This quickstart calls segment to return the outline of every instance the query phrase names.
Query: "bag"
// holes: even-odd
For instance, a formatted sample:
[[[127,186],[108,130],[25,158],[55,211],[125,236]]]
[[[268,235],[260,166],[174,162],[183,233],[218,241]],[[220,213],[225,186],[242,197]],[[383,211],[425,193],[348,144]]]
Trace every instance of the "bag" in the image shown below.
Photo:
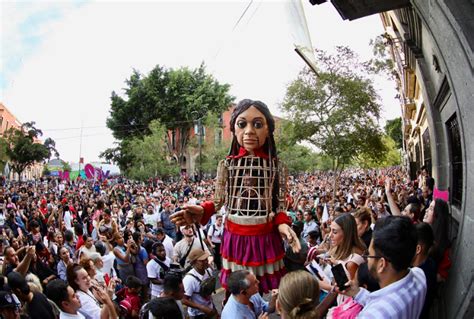
[[[207,297],[211,296],[215,291],[217,281],[216,277],[209,274],[209,273],[207,269],[206,271],[209,276],[209,277],[203,280],[200,279],[196,276],[194,274],[188,273],[185,275],[189,275],[195,278],[199,282],[200,286],[199,295],[206,298]]]
[[[179,265],[180,263],[181,267],[184,267],[185,266],[186,260],[193,246],[194,241],[194,237],[193,240],[191,244],[192,245],[189,245],[188,249],[185,255],[179,260]]]

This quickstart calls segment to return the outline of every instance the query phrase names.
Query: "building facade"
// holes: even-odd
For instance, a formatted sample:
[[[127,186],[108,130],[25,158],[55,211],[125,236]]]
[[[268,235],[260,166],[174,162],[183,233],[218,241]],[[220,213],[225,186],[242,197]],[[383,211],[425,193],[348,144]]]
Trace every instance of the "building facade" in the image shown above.
[[[11,179],[31,180],[32,179],[41,177],[43,170],[43,163],[37,163],[28,167],[23,171],[21,176],[18,176],[18,174],[15,174],[10,170],[8,168],[8,162],[0,168],[0,175],[7,175]],[[4,104],[0,102],[0,136],[4,136],[5,133],[11,128],[17,129],[21,129],[22,123],[16,118],[12,112],[10,112]],[[7,169],[5,170],[6,165]]]
[[[435,187],[439,190],[448,192],[451,216],[450,236],[453,241],[452,258],[453,266],[447,282],[441,286],[441,297],[435,305],[433,315],[442,318],[473,318],[473,269],[474,247],[472,237],[474,222],[474,202],[468,194],[474,183],[474,169],[470,164],[474,154],[474,149],[469,141],[474,135],[474,129],[471,124],[474,120],[474,114],[471,112],[474,94],[473,78],[474,56],[473,52],[474,44],[474,5],[472,1],[463,0],[453,1],[424,1],[412,1],[410,6],[392,11],[381,13],[382,22],[387,33],[399,74],[400,99],[402,103],[403,127],[406,154],[412,172],[425,164],[436,181]]]

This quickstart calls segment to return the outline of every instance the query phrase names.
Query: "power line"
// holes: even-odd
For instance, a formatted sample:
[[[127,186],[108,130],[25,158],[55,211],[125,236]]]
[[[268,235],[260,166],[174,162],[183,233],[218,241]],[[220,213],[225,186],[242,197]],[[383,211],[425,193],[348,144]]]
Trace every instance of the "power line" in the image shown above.
[[[126,124],[114,125],[114,127],[129,127],[131,126],[135,128],[137,127],[141,127],[145,128],[149,127],[149,123],[147,124]],[[70,128],[58,128],[46,129],[42,129],[42,131],[59,131],[76,130],[80,130],[82,128],[81,127],[74,127]],[[164,122],[160,122],[160,124],[165,125],[172,125],[176,124],[191,123],[196,121],[194,120],[186,120],[184,121],[180,121]],[[105,125],[103,126],[96,126],[82,127],[83,128],[82,129],[103,128],[109,128]],[[128,130],[123,130],[126,131]]]
[[[232,30],[233,31],[234,31],[242,19],[245,15],[251,5],[252,5],[253,1],[254,0],[251,0],[247,6],[244,10],[239,18],[235,24]]]
[[[254,0],[251,0],[240,16],[239,18],[234,25],[231,32],[230,31],[231,35],[235,30],[239,24],[242,19],[245,15],[251,5],[252,5],[253,1]],[[224,45],[225,39],[226,38],[222,38],[221,42],[216,52],[212,58],[213,61],[216,60],[220,52]]]

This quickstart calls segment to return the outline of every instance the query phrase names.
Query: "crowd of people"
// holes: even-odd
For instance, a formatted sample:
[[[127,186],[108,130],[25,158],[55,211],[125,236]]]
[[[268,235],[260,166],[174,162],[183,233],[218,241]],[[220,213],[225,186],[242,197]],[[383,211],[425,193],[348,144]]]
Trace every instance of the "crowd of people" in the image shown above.
[[[68,181],[51,178],[20,182],[3,180],[0,189],[0,256],[2,271],[0,279],[0,314],[5,318],[188,318],[266,318],[275,311],[283,318],[430,318],[430,308],[437,296],[437,285],[447,278],[450,266],[449,211],[446,201],[433,198],[434,181],[424,168],[414,181],[399,167],[381,170],[347,169],[337,176],[327,172],[291,176],[288,182],[287,213],[292,219],[292,228],[300,241],[301,249],[297,251],[287,244],[284,261],[287,274],[281,279],[279,287],[263,298],[258,275],[247,270],[233,271],[227,279],[227,297],[223,306],[214,302],[218,272],[222,268],[221,241],[226,225],[226,206],[222,207],[205,226],[189,225],[178,227],[172,222],[172,215],[187,205],[197,205],[214,197],[214,180],[195,182],[183,178],[176,181],[154,179],[142,184],[117,177],[101,181],[83,180]],[[342,269],[342,274],[335,271],[336,265]]]

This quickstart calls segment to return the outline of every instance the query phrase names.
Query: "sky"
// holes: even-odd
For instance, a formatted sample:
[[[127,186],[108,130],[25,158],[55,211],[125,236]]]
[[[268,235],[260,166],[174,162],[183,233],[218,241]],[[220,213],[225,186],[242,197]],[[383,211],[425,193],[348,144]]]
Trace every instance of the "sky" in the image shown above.
[[[230,94],[236,97],[236,101],[245,98],[263,100],[275,115],[282,116],[279,106],[284,99],[286,87],[306,64],[294,51],[294,45],[312,43],[313,47],[333,52],[336,45],[346,45],[353,49],[364,61],[372,57],[369,41],[384,32],[380,18],[376,15],[349,22],[342,19],[330,3],[313,7],[307,0],[302,1],[310,38],[291,9],[295,4],[289,0],[275,1],[260,0],[238,1],[97,1],[38,1],[0,1],[0,100],[21,122],[34,121],[44,134],[43,138],[50,137],[54,139],[62,159],[71,162],[77,162],[81,154],[86,163],[99,160],[100,152],[115,145],[111,132],[104,124],[109,115],[111,91],[123,94],[124,82],[135,68],[145,75],[158,64],[168,68],[197,67],[204,61],[208,71],[221,83],[231,84]],[[381,76],[376,78],[376,85],[383,108],[381,124],[386,120],[400,116],[400,107],[396,98],[395,84]]]

